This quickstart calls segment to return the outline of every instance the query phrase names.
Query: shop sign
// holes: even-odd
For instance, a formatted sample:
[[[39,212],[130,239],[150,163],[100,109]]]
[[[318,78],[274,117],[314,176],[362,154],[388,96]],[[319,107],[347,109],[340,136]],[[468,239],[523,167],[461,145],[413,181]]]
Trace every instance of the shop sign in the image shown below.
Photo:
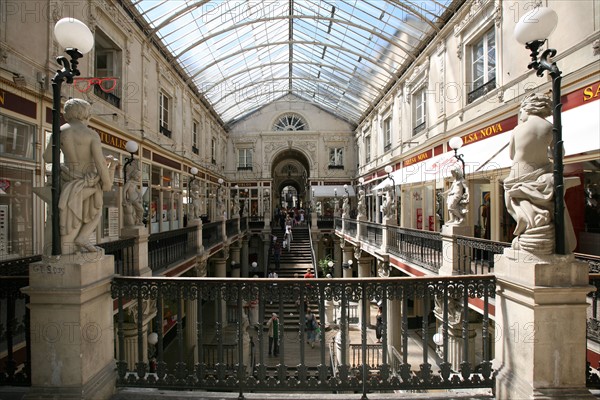
[[[95,129],[99,136],[100,136],[101,142],[115,148],[117,148],[121,150],[126,150],[126,145],[127,141],[124,139],[115,136],[106,132]]]
[[[13,111],[31,118],[36,118],[37,112],[36,103],[27,99],[10,92],[0,89],[0,109],[4,108],[8,110]]]
[[[598,82],[594,84],[584,88],[583,91],[583,101],[585,102],[599,99],[600,97],[600,82]]]
[[[428,159],[432,157],[432,150],[428,150],[428,151],[423,152],[414,156],[404,160],[402,165],[405,167],[409,166]]]

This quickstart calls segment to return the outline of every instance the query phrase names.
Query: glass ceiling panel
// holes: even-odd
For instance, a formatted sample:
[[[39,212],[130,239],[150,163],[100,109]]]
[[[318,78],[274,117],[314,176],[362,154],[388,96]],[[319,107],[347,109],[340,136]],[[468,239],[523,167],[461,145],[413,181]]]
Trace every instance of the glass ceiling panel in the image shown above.
[[[292,0],[284,2],[224,0],[122,0],[140,14],[140,20],[173,56],[226,124],[233,123],[249,113],[287,94],[294,94],[354,124],[358,124],[371,107],[381,99],[389,82],[410,65],[416,52],[425,45],[424,41],[441,29],[462,0]]]

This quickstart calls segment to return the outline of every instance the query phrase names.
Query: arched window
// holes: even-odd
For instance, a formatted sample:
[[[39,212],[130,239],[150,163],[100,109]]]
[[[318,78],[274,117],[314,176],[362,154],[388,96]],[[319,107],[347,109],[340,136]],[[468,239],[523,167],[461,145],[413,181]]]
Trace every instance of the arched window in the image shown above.
[[[308,126],[305,120],[300,115],[293,113],[287,113],[278,117],[273,127],[273,131],[299,131],[308,130]]]

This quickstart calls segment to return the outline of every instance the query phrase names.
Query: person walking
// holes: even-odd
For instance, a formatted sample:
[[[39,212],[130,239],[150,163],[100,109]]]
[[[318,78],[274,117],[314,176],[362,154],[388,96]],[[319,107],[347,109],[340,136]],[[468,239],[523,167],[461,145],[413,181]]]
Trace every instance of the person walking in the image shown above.
[[[279,321],[277,313],[273,313],[272,316],[267,323],[269,341],[268,348],[268,355],[278,356],[279,352]]]
[[[378,312],[376,316],[376,323],[375,330],[377,341],[377,343],[381,343],[382,333],[383,318],[382,313],[382,306],[378,306]]]
[[[273,253],[275,265],[275,269],[278,271],[280,268],[281,245],[282,244],[278,241],[275,241],[274,247],[273,249]]]
[[[307,341],[311,346],[311,348],[314,348],[315,338],[315,333],[317,326],[317,322],[315,316],[312,312],[310,308],[308,308],[305,317],[306,322],[305,323],[306,327]]]

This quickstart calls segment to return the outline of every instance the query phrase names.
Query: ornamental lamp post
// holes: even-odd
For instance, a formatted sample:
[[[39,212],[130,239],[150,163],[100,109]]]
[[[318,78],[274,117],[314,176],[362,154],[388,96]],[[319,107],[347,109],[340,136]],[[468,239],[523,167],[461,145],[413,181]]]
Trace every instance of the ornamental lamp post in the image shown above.
[[[71,18],[63,18],[57,22],[54,28],[54,36],[60,47],[64,48],[66,53],[71,57],[70,61],[65,56],[58,56],[56,60],[63,68],[58,70],[52,79],[53,106],[52,111],[52,180],[51,184],[52,204],[52,256],[61,256],[61,242],[59,225],[60,173],[60,147],[61,143],[60,126],[61,94],[62,83],[66,80],[66,84],[73,84],[73,77],[81,75],[78,69],[78,59],[91,50],[95,44],[93,35],[87,26],[79,20]]]
[[[125,163],[123,167],[123,175],[124,183],[128,182],[127,181],[127,168],[134,160],[134,152],[135,154],[138,150],[138,146],[139,147],[137,142],[133,140],[131,140],[126,143],[125,147],[126,151],[130,153],[130,157],[125,157]]]
[[[551,58],[557,54],[557,50],[548,48],[538,57],[540,48],[557,27],[558,17],[554,10],[544,7],[536,7],[523,15],[516,25],[514,32],[516,40],[530,50],[531,61],[528,65],[528,69],[534,69],[539,77],[543,77],[544,71],[548,72],[552,79],[553,111],[553,141],[554,145],[553,154],[554,204],[555,246],[555,252],[562,255],[566,254],[564,230],[564,195],[563,172],[563,147],[561,114],[562,110],[561,95],[561,73],[555,62],[551,62]]]
[[[454,151],[454,157],[461,162],[462,166],[462,168],[463,178],[465,175],[465,162],[463,156],[463,154],[458,154],[458,150],[463,146],[463,140],[459,137],[454,137],[449,140],[449,145]]]

